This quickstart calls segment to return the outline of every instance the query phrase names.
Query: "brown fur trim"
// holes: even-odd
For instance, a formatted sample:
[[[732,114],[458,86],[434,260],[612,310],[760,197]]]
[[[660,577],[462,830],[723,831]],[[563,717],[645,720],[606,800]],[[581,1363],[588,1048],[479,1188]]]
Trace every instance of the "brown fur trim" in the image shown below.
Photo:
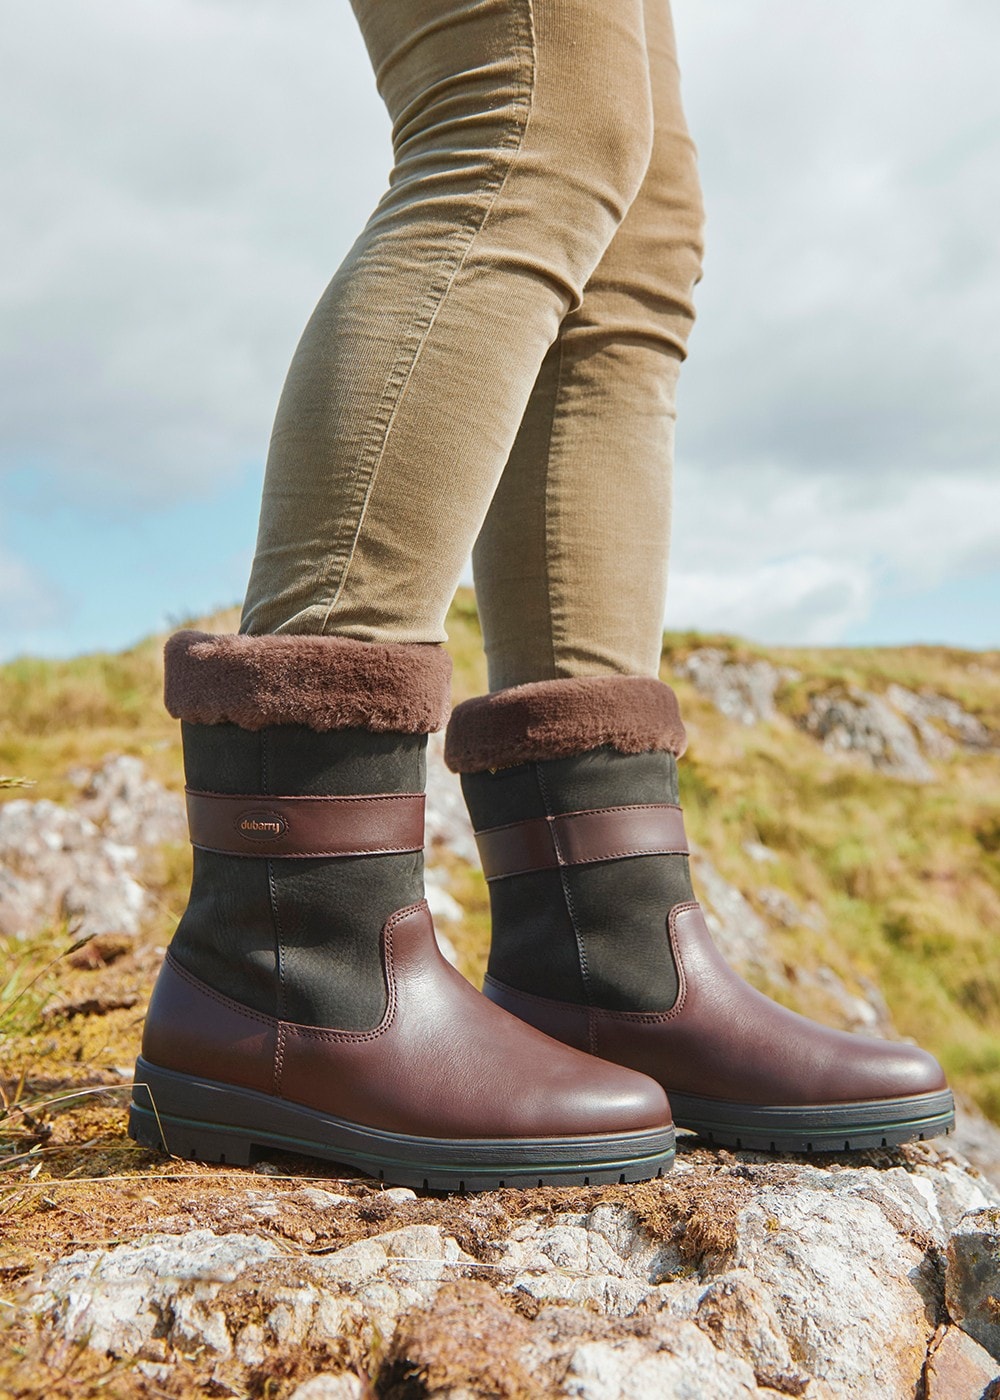
[[[358,728],[379,732],[426,733],[444,726],[449,706],[451,663],[448,653],[438,644],[381,644],[334,636],[278,634],[256,635],[180,631],[166,642],[164,698],[167,710],[176,718],[199,724],[233,723],[250,731],[272,725],[301,724],[318,731]]]
[[[685,750],[686,736],[673,689],[655,678],[638,676],[592,676],[528,683],[463,702],[454,709],[446,734],[445,761],[454,772],[474,772],[578,754],[608,744],[626,754],[665,749],[679,756]]]

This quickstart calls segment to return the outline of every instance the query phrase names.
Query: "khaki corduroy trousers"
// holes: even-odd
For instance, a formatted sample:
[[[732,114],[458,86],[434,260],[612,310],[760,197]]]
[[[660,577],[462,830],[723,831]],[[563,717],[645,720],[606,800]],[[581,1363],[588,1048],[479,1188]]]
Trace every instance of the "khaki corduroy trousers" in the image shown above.
[[[692,290],[700,275],[703,219],[694,149],[683,117],[669,0],[352,0],[390,118],[395,159],[388,188],[318,303],[296,350],[278,407],[267,463],[257,546],[240,629],[244,632],[326,633],[380,642],[437,642],[470,549],[492,688],[576,674],[657,674],[666,594],[676,382],[693,318]]]

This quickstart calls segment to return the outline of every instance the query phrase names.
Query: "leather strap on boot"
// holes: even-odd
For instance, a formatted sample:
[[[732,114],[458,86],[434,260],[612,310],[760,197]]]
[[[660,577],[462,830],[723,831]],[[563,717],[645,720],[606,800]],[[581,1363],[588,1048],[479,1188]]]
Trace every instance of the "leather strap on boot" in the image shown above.
[[[574,812],[562,815],[542,817],[480,831],[475,834],[486,881],[537,871],[644,855],[689,854],[680,806],[669,804],[643,804]]]
[[[414,852],[423,849],[425,795],[421,793],[385,794],[353,796],[287,796],[219,794],[188,789],[186,793],[190,838],[194,847],[219,853],[253,857],[314,858]]]

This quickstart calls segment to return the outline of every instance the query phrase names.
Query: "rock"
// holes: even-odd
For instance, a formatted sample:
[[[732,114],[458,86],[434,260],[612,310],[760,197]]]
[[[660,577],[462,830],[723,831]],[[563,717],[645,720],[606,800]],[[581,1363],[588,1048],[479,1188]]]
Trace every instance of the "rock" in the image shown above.
[[[747,855],[757,863],[772,863],[778,861],[779,857],[777,853],[762,843],[751,840],[742,842],[742,848]]]
[[[790,1395],[800,1395],[807,1389],[810,1379],[794,1362],[771,1296],[747,1270],[737,1269],[724,1274],[709,1284],[699,1299],[695,1317],[698,1326],[707,1333],[718,1348],[751,1364],[758,1382]]]
[[[702,1332],[691,1323],[679,1322],[661,1327],[654,1347],[635,1339],[585,1342],[572,1353],[560,1394],[580,1400],[648,1400],[656,1395],[674,1400],[704,1400],[708,1397],[724,1397],[728,1400],[749,1400],[760,1395],[750,1365],[716,1349]]]
[[[798,679],[800,674],[791,668],[777,667],[762,659],[746,662],[731,660],[726,652],[715,648],[703,648],[693,652],[674,667],[675,673],[691,680],[697,690],[711,700],[722,714],[748,725],[772,719],[775,714],[775,693],[781,681]]]
[[[44,916],[39,913],[39,905],[48,908],[44,886],[40,883],[17,875],[4,864],[0,864],[0,937],[25,935],[45,922]],[[8,849],[17,842],[10,840],[11,831],[10,818],[4,819],[11,803],[0,806],[0,861],[7,862],[12,859]]]
[[[929,1355],[926,1368],[924,1400],[983,1400],[984,1391],[998,1375],[998,1365],[989,1353],[958,1327],[947,1327]]]
[[[83,789],[77,806],[65,806],[46,800],[19,799],[0,805],[0,934],[25,936],[57,920],[68,919],[78,936],[139,933],[149,900],[139,878],[148,851],[165,841],[187,839],[183,800],[147,778],[140,759],[112,754],[97,770],[77,778]]]
[[[97,826],[79,812],[50,801],[17,799],[0,806],[0,862],[5,868],[5,878],[0,890],[0,932],[21,937],[63,918],[71,920],[78,936],[118,932],[133,934],[139,930],[147,896],[134,874],[138,861],[138,850],[105,838]]]
[[[795,1185],[768,1185],[741,1211],[734,1264],[749,1271],[772,1299],[783,1333],[801,1369],[829,1385],[833,1393],[857,1400],[884,1400],[885,1396],[911,1395],[919,1383],[936,1309],[933,1272],[927,1270],[924,1257],[932,1238],[933,1221],[924,1203],[904,1181],[887,1182],[869,1167],[850,1171],[798,1173]],[[922,1232],[928,1244],[914,1242]]]
[[[364,1400],[365,1395],[371,1393],[358,1375],[346,1373],[335,1375],[318,1375],[301,1384],[291,1394],[287,1400]]]
[[[898,1038],[889,1009],[877,987],[867,978],[858,978],[861,994],[850,991],[842,979],[832,968],[821,964],[816,969],[796,968],[790,980],[795,986],[812,985],[820,989],[834,1005],[844,1028],[890,1038]]]
[[[945,1141],[938,1140],[925,1156],[918,1156],[917,1149],[911,1149],[915,1160],[909,1179],[909,1188],[921,1190],[941,1237],[949,1235],[970,1213],[990,1210],[1000,1206],[1000,1193],[986,1178],[982,1177],[955,1152],[953,1137]],[[961,1109],[958,1116],[960,1121],[964,1115]]]
[[[179,1235],[154,1235],[139,1243],[94,1251],[77,1251],[51,1266],[31,1304],[33,1311],[71,1341],[84,1341],[95,1350],[156,1361],[164,1360],[165,1330],[172,1345],[204,1347],[216,1355],[229,1356],[233,1345],[221,1312],[212,1305],[221,1287],[262,1262],[282,1258],[279,1247],[257,1235],[234,1234],[218,1236],[206,1228]]]
[[[351,1202],[351,1197],[314,1187],[304,1187],[288,1194],[290,1199],[299,1200],[317,1210],[325,1211],[340,1205]]]
[[[776,887],[767,886],[757,889],[757,899],[764,908],[769,917],[785,927],[793,927],[806,925],[808,917],[786,892]]]
[[[436,920],[444,922],[460,922],[463,916],[462,908],[447,889],[447,874],[439,867],[428,865],[425,869],[425,885],[426,897],[433,916]]]
[[[547,1394],[595,1400],[637,1400],[652,1395],[728,1398],[802,1395],[805,1400],[878,1400],[915,1394],[930,1349],[937,1355],[938,1397],[952,1378],[983,1362],[977,1346],[937,1332],[945,1304],[944,1252],[967,1333],[993,1277],[964,1271],[957,1294],[955,1261],[981,1258],[980,1238],[995,1239],[1000,1196],[957,1159],[923,1143],[879,1168],[854,1158],[825,1165],[778,1161],[759,1153],[682,1155],[674,1179],[627,1189],[549,1191],[508,1203],[507,1192],[489,1199],[483,1233],[483,1197],[449,1202],[441,1224],[420,1219],[436,1206],[403,1187],[348,1199],[312,1186],[250,1190],[241,1206],[262,1234],[218,1233],[202,1228],[74,1254],[49,1266],[34,1285],[30,1306],[46,1334],[155,1367],[198,1355],[222,1393],[251,1393],[249,1372],[266,1365],[297,1380],[303,1396],[359,1396],[357,1375],[325,1374],[331,1364],[380,1365],[376,1390],[388,1396],[416,1393],[449,1399]],[[313,1209],[337,1227],[336,1211],[361,1221],[368,1201],[405,1223],[324,1253],[302,1247],[315,1233],[287,1235],[286,1205]],[[466,1214],[471,1254],[447,1231]],[[303,1369],[315,1356],[317,1374],[307,1381]]]
[[[478,865],[478,851],[472,826],[462,794],[459,777],[448,769],[444,762],[444,735],[439,732],[428,735],[427,756],[426,839],[428,864],[432,866],[442,853],[448,852],[471,865]]]
[[[817,985],[834,1003],[846,1028],[890,1036],[895,1034],[889,1010],[874,983],[859,978],[865,995],[853,994],[832,969],[823,965],[814,971],[797,967],[791,973],[772,951],[769,927],[737,887],[726,881],[701,849],[691,842],[691,863],[695,886],[702,898],[708,927],[726,960],[754,982],[767,981],[773,988],[788,987],[792,992],[801,985]],[[781,923],[789,922],[823,932],[827,925],[821,910],[815,905],[803,912],[784,891],[763,889],[757,893],[769,914]]]
[[[822,693],[811,697],[802,727],[821,741],[828,752],[840,752],[859,757],[876,769],[892,776],[918,782],[933,780],[934,771],[921,754],[912,729],[882,698],[851,686],[846,694]]]
[[[741,971],[773,980],[783,980],[783,969],[771,950],[768,926],[740,891],[723,877],[701,849],[691,842],[691,865],[693,878],[705,909],[706,923],[725,958]]]
[[[962,1100],[956,1122],[956,1128],[950,1139],[950,1145],[958,1156],[965,1159],[981,1172],[994,1187],[1000,1188],[1000,1127],[990,1121],[971,1103]]]
[[[528,1221],[506,1241],[496,1261],[497,1272],[504,1276],[506,1290],[546,1302],[556,1301],[597,1307],[604,1315],[623,1317],[633,1314],[654,1292],[661,1279],[679,1267],[682,1256],[673,1244],[649,1239],[630,1210],[600,1206],[586,1215],[565,1214],[552,1226]]]
[[[894,682],[886,689],[886,700],[913,724],[928,755],[932,758],[947,758],[955,749],[956,741],[963,747],[974,751],[992,748],[992,737],[988,729],[979,719],[968,712],[954,699],[931,692],[916,693]],[[944,734],[934,721],[944,724],[951,734]]]
[[[968,1334],[978,1342],[995,1358],[1000,1359],[1000,1208],[976,1211],[962,1219],[948,1241],[945,1286],[945,1301],[950,1316]]]
[[[122,844],[146,849],[168,842],[183,842],[187,840],[187,827],[183,797],[148,778],[142,760],[130,755],[111,755],[83,782],[78,810],[99,827],[104,835]]]

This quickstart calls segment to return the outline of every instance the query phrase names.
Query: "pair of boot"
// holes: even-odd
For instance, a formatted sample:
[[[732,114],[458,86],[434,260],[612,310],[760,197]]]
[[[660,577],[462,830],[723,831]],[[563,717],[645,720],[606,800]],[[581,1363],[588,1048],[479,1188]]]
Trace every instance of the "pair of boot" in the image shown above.
[[[190,900],[168,949],[147,1013],[128,1128],[135,1140],[185,1157],[242,1164],[275,1147],[330,1160],[394,1183],[441,1189],[641,1180],[660,1175],[674,1159],[674,1121],[719,1144],[787,1150],[829,1150],[893,1144],[950,1130],[954,1106],[938,1063],[921,1049],[824,1028],[776,1004],[740,979],[719,956],[691,888],[675,766],[685,736],[672,689],[643,676],[564,679],[514,687],[458,705],[447,724],[446,761],[460,774],[491,895],[493,939],[483,996],[440,956],[423,892],[422,865],[426,735],[447,721],[451,662],[440,646],[374,644],[333,637],[222,636],[182,631],[166,644],[165,700],[181,721],[194,868]]]

